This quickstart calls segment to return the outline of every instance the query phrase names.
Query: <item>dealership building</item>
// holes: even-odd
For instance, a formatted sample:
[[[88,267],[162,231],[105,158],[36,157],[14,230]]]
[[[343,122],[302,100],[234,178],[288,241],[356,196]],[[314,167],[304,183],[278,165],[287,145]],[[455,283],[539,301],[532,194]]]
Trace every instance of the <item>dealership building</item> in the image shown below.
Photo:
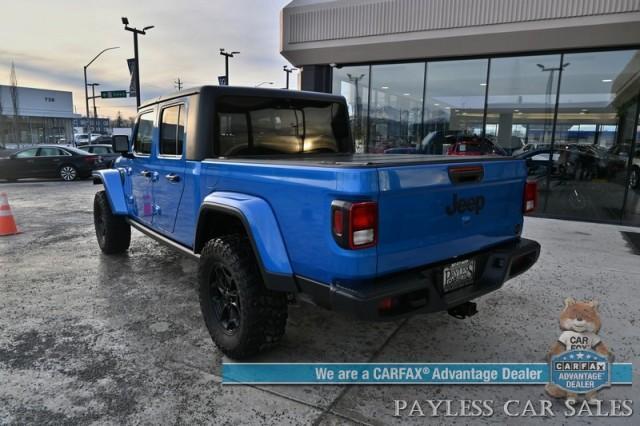
[[[7,86],[0,85],[0,145],[22,144],[58,143],[73,141],[73,104],[71,92],[55,90]],[[17,115],[14,109],[14,97],[17,104]]]
[[[538,180],[540,216],[640,225],[640,143],[639,139],[640,57],[640,0],[294,0],[282,10],[281,54],[301,70],[300,89],[342,94],[348,102],[352,131],[358,152],[413,152],[429,154],[494,153],[526,158],[531,179]]]

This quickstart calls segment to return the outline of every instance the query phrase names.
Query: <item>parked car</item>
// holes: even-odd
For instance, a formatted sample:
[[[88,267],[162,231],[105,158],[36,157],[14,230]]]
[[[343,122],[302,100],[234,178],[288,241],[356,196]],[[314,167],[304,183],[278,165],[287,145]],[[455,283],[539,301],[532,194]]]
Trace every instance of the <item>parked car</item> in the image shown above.
[[[517,152],[520,152],[525,146],[524,140],[520,137],[512,135],[506,143],[501,143],[494,141],[493,142],[498,144],[505,152],[508,155],[513,155]]]
[[[121,155],[115,152],[111,144],[93,144],[89,145],[85,145],[78,148],[89,153],[97,155],[101,158],[101,163],[104,167],[108,168],[112,167],[114,162]]]
[[[503,149],[488,139],[473,135],[474,136],[467,136],[457,137],[454,143],[449,146],[447,153],[447,155],[462,156],[472,156],[495,155],[506,156],[507,152]]]
[[[221,86],[206,86],[151,100],[140,107],[131,147],[126,136],[114,136],[114,149],[122,154],[113,169],[96,171],[94,182],[105,186],[94,197],[94,221],[98,245],[105,254],[124,253],[129,247],[132,227],[198,261],[199,296],[202,313],[212,339],[227,356],[243,359],[277,343],[285,331],[288,301],[308,299],[321,306],[365,319],[391,320],[408,315],[447,310],[459,319],[477,313],[473,299],[499,289],[504,282],[528,270],[538,259],[540,244],[521,237],[524,214],[536,208],[536,184],[528,182],[524,161],[506,157],[455,157],[412,155],[356,154],[350,132],[346,98],[320,93]]]
[[[24,178],[52,178],[59,177],[66,181],[70,181],[91,176],[92,171],[101,167],[99,156],[91,154],[73,147],[53,145],[39,145],[14,152],[7,157],[0,159],[0,179],[13,180]]]
[[[74,137],[74,142],[76,146],[80,146],[88,144],[95,142],[98,138],[104,136],[98,133],[91,133],[90,135],[85,133],[81,133],[79,134],[75,134]]]
[[[442,131],[432,131],[425,136],[420,143],[419,146],[399,147],[388,148],[384,150],[384,154],[424,154],[439,155],[443,154],[443,144],[451,143],[447,138]],[[450,138],[453,136],[447,136]]]
[[[540,149],[530,149],[514,156],[516,158],[525,160],[527,165],[528,173],[529,177],[543,177],[547,175],[547,171],[551,165],[551,176],[555,177],[559,175],[558,168],[558,163],[560,159],[560,152],[556,150],[552,153],[551,149],[545,148]]]

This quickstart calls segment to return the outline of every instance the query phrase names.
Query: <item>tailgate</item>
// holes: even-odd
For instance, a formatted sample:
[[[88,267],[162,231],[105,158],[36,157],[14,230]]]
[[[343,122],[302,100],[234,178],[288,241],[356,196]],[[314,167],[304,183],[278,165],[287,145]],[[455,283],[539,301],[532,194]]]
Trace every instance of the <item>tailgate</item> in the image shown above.
[[[474,252],[517,237],[521,231],[523,216],[522,212],[523,194],[527,171],[524,161],[508,159],[501,161],[492,160],[488,161],[477,160],[445,163],[383,167],[378,169],[380,190],[379,209],[378,274],[417,267]]]

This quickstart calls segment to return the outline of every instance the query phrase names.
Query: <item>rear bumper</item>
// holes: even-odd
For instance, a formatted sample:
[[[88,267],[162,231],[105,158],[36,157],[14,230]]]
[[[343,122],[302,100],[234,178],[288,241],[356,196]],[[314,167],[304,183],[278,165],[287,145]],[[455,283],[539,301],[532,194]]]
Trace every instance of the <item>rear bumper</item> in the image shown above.
[[[456,259],[452,259],[437,264],[427,265],[413,270],[358,283],[350,283],[349,288],[338,283],[331,286],[298,276],[296,279],[301,291],[310,296],[314,303],[329,309],[347,313],[362,319],[377,320],[390,320],[405,316],[446,310],[498,289],[508,280],[528,270],[539,259],[540,245],[534,240],[520,239]],[[442,273],[444,266],[451,262],[474,257],[478,263],[475,282],[470,285],[445,294],[442,289]],[[389,300],[393,300],[393,307],[384,309],[380,306]]]

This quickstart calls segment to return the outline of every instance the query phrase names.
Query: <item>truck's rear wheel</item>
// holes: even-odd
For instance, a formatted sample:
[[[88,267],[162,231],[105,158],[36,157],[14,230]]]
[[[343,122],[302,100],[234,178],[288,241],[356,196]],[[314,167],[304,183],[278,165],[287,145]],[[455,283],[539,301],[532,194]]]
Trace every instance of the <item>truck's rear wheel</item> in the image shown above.
[[[209,240],[201,252],[199,270],[199,296],[202,313],[209,332],[214,342],[223,353],[232,358],[239,359],[253,355],[277,343],[285,332],[287,316],[287,303],[286,294],[269,290],[265,287],[251,246],[247,238],[241,235],[231,235]]]
[[[112,213],[105,190],[96,193],[94,200],[94,224],[98,243],[102,251],[106,254],[116,254],[125,252],[129,248],[131,236],[131,228],[123,216],[117,216]]]

